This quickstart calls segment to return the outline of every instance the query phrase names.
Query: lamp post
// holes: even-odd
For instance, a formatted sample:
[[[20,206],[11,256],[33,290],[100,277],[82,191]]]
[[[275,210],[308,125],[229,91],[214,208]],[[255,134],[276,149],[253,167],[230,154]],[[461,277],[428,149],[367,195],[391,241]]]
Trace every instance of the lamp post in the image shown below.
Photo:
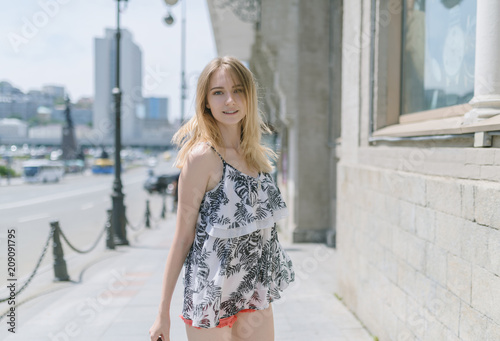
[[[187,89],[185,73],[186,65],[186,19],[186,0],[182,0],[181,17],[181,85],[180,108],[180,117],[181,125],[184,123],[185,109],[186,91]],[[167,25],[173,25],[174,19],[170,13],[168,13],[164,20]],[[172,6],[176,4],[179,0],[164,0],[168,6]]]
[[[120,156],[121,152],[121,97],[122,95],[120,87],[120,40],[121,36],[120,27],[120,2],[124,1],[125,3],[129,0],[117,0],[117,15],[116,44],[116,51],[115,86],[112,91],[115,107],[115,145],[114,176],[112,199],[112,227],[115,237],[115,245],[128,245],[129,243],[126,237],[124,197],[122,190],[121,173],[121,160]]]

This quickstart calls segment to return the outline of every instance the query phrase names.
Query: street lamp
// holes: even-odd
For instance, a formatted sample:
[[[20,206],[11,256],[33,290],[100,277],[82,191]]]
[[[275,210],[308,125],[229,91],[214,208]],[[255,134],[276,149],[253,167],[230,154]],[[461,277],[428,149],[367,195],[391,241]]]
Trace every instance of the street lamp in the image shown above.
[[[185,76],[186,50],[186,0],[183,0],[182,3],[181,26],[181,99],[181,114],[180,120],[181,122],[181,126],[184,122],[185,110],[186,90],[187,88]],[[164,20],[167,25],[173,25],[174,19],[169,11]],[[163,0],[168,6],[172,6],[176,4],[179,0]]]
[[[120,156],[121,152],[121,97],[122,95],[120,87],[120,40],[121,36],[120,27],[120,2],[124,1],[126,5],[128,0],[117,0],[117,15],[116,44],[116,51],[115,86],[112,91],[115,105],[115,147],[114,176],[112,199],[112,218],[111,222],[115,237],[115,245],[130,245],[126,237],[124,197],[122,190],[121,173],[121,160]]]

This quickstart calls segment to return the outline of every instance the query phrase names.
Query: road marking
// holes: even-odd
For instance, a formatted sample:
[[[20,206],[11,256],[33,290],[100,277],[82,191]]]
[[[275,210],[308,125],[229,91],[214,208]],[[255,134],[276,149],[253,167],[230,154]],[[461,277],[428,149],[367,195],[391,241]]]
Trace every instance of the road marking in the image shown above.
[[[31,199],[14,202],[12,203],[0,204],[0,210],[16,208],[21,207],[43,203],[54,200],[63,199],[85,194],[106,190],[110,190],[109,184],[105,184],[97,186],[82,189],[59,193]],[[138,177],[137,179],[126,181],[126,184],[129,185],[139,182],[143,181],[143,177]]]
[[[51,216],[47,214],[39,214],[37,215],[36,215],[25,217],[18,219],[18,223],[23,223],[35,220],[43,219],[48,218]]]
[[[54,194],[37,198],[31,199],[10,203],[0,205],[0,210],[4,209],[8,209],[21,207],[25,206],[38,204],[53,200],[69,198],[78,195],[86,194],[90,193],[109,189],[109,185],[100,185],[102,186],[97,186],[80,190],[77,190]]]
[[[91,202],[81,206],[81,210],[86,210],[94,207],[94,203]]]

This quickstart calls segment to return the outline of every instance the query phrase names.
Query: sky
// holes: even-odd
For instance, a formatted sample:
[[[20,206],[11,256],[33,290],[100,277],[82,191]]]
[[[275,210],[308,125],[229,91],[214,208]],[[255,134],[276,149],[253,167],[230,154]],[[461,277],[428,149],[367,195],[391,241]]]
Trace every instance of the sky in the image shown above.
[[[0,13],[0,81],[7,81],[24,92],[40,89],[44,85],[64,85],[72,101],[77,101],[81,96],[94,97],[94,37],[104,37],[105,28],[116,28],[116,0],[24,0],[22,1],[4,1]],[[141,48],[143,60],[143,79],[152,73],[161,74],[161,79],[152,86],[143,86],[143,96],[153,96],[170,97],[169,111],[171,119],[180,117],[180,80],[181,14],[182,0],[172,7],[168,7],[163,0],[129,0],[120,17],[120,25],[132,33],[134,42]],[[194,114],[194,99],[197,77],[207,63],[216,56],[216,49],[206,0],[189,0],[186,4],[186,80],[188,84],[188,99],[185,104],[187,118]],[[175,20],[174,24],[168,27],[163,20],[169,8]]]

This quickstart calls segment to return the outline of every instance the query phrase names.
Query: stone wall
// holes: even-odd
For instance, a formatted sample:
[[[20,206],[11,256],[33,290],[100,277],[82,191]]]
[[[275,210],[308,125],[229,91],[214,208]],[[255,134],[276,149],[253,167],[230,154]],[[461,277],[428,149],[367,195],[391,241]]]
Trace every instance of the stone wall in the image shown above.
[[[500,209],[500,184],[495,182],[422,174],[360,163],[352,164],[340,162],[338,173],[339,201],[337,231],[337,242],[342,272],[339,283],[339,291],[347,303],[367,326],[370,331],[382,340],[500,340]]]
[[[386,76],[374,73],[375,81],[371,84],[370,47],[370,38],[371,0],[349,2],[344,1],[344,14],[342,84],[342,129],[341,146],[336,153],[339,160],[337,172],[337,238],[339,279],[335,288],[346,304],[368,328],[370,332],[382,341],[431,340],[500,340],[500,148],[500,137],[494,136],[491,148],[473,148],[473,137],[469,135],[430,138],[426,141],[397,139],[381,141],[369,140],[370,108],[370,88],[373,83],[375,96],[387,90],[377,88],[377,81]],[[387,53],[387,49],[379,49],[380,53]]]

